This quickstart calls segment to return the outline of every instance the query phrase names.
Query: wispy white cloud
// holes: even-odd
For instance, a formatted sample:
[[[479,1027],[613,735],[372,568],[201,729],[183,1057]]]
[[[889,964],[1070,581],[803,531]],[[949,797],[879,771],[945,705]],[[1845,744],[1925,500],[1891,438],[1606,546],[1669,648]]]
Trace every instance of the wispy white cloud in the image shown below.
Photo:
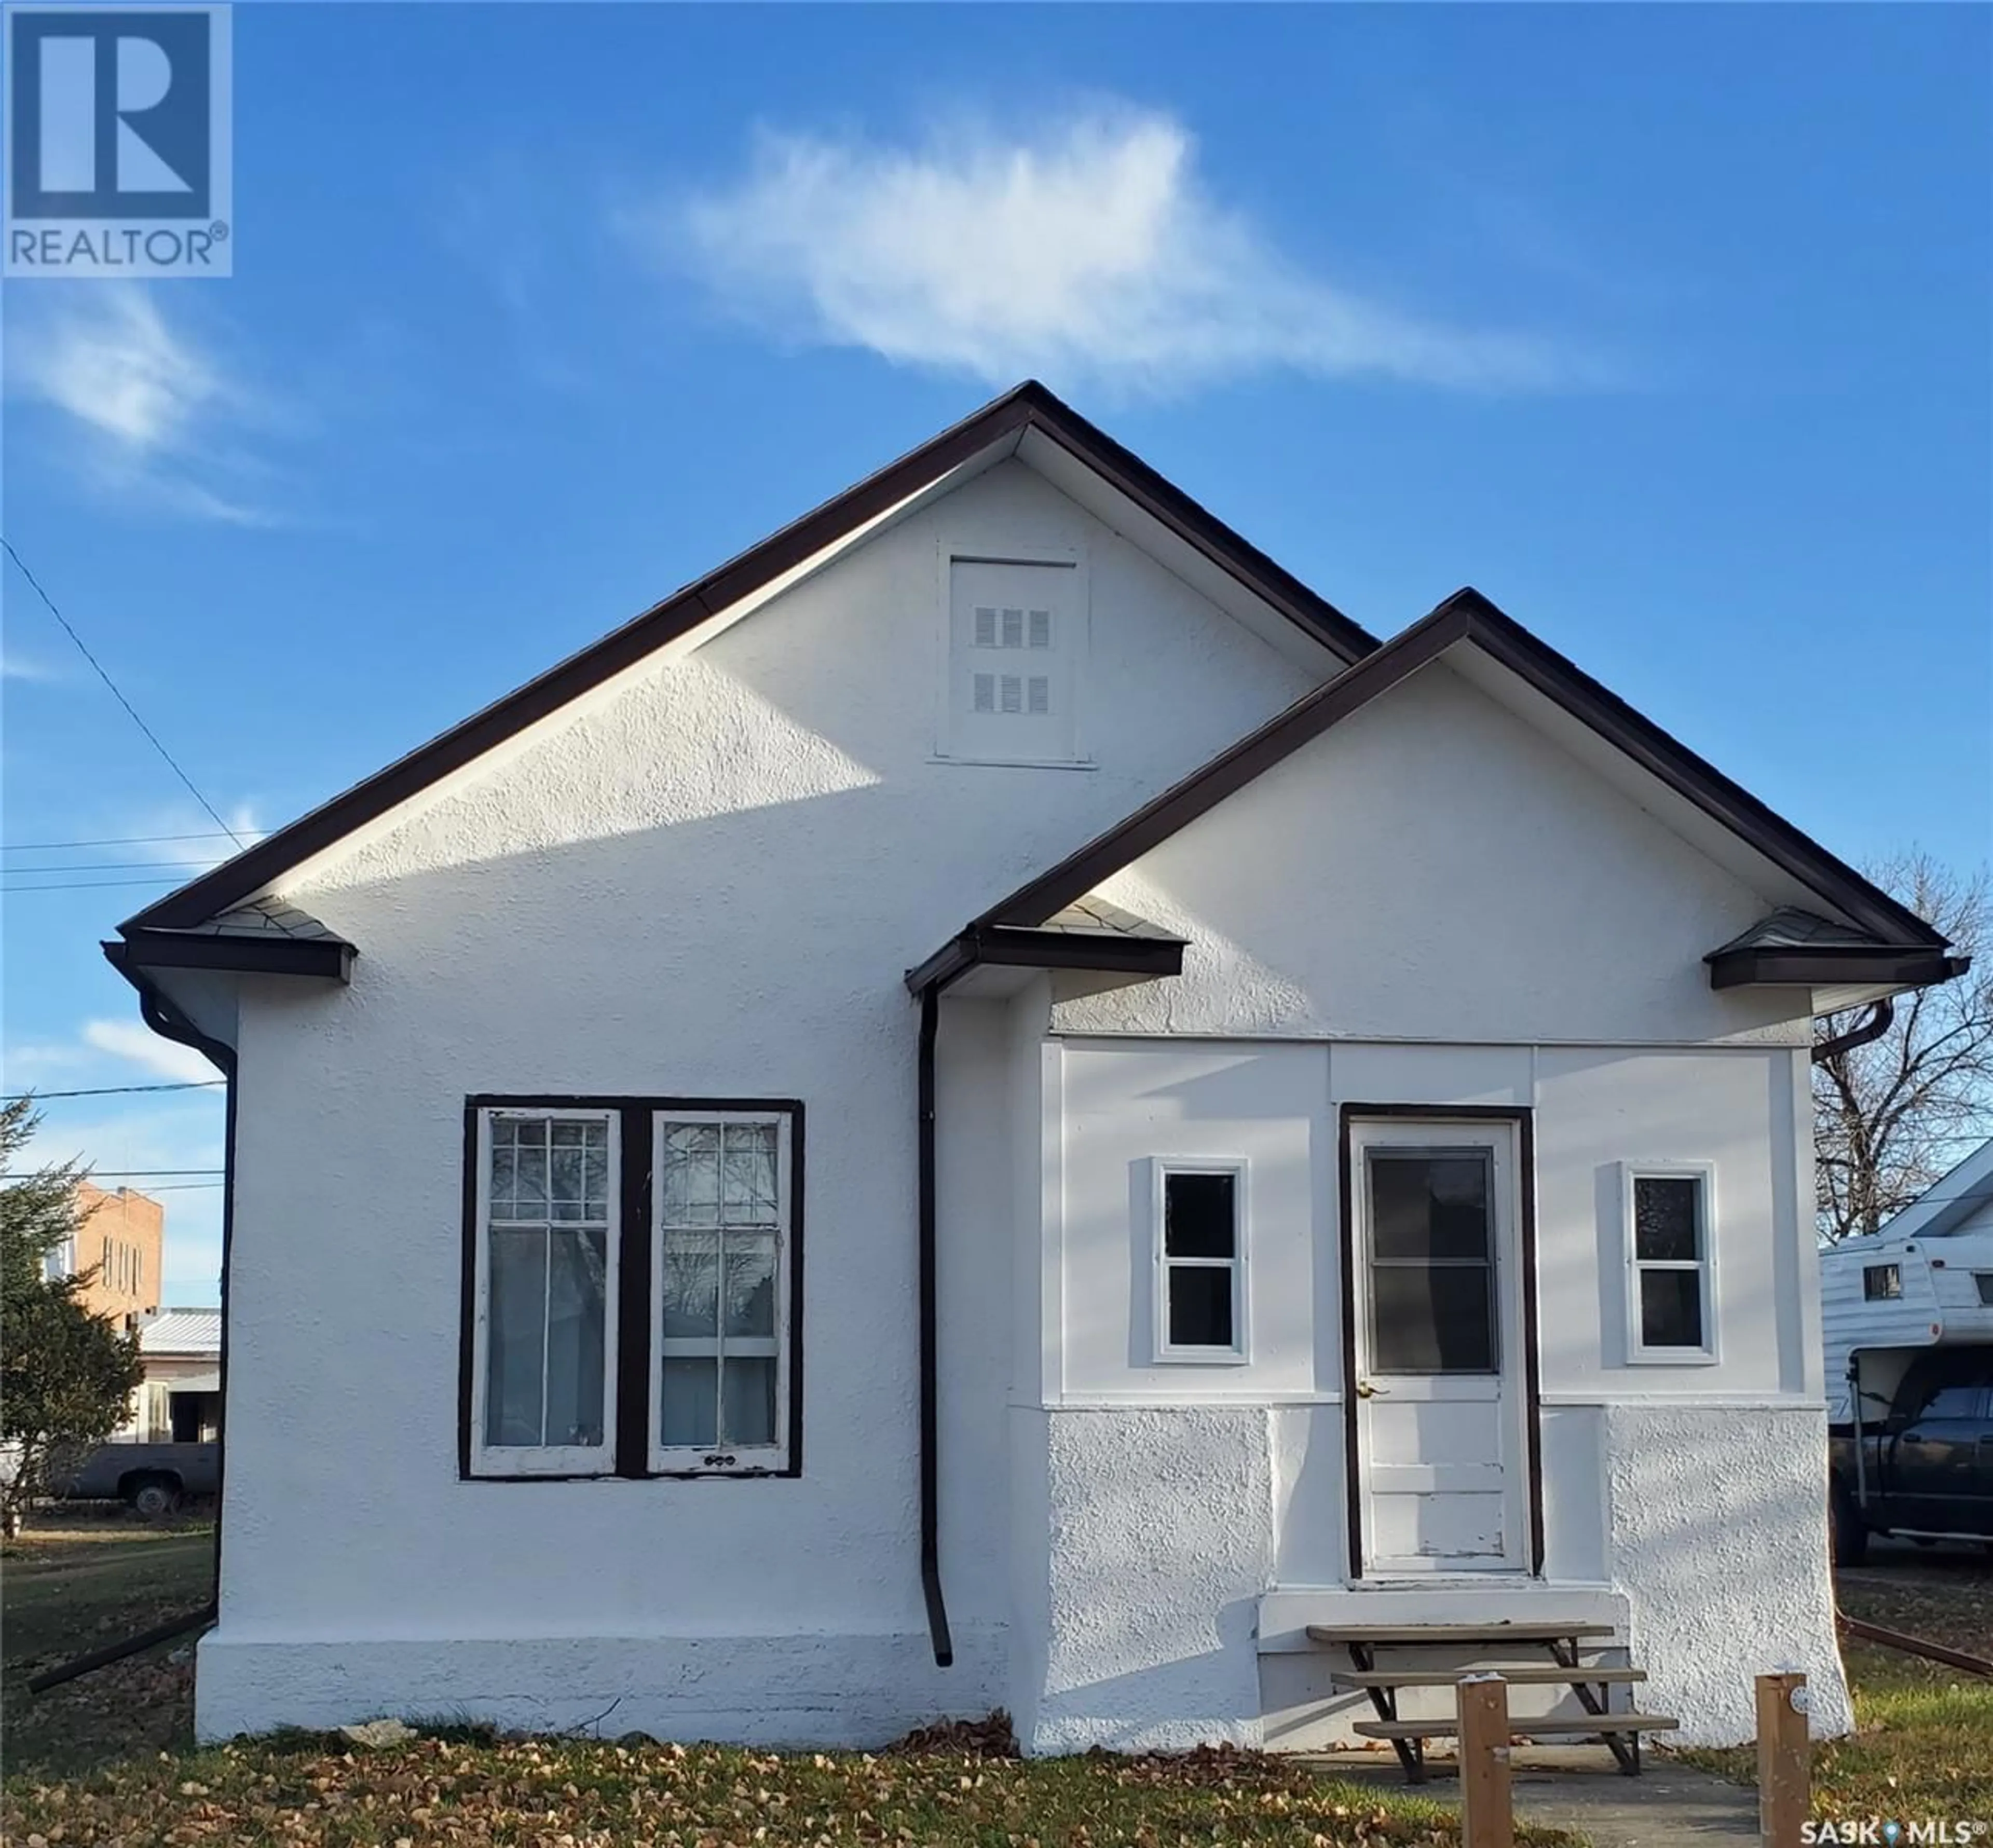
[[[82,1036],[88,1045],[171,1081],[205,1081],[217,1075],[209,1061],[194,1049],[162,1037],[139,1022],[95,1019],[85,1023]]]
[[[69,678],[58,669],[39,660],[10,650],[0,653],[0,679],[42,684],[55,682]]]
[[[1048,132],[1024,138],[959,122],[908,145],[764,131],[740,175],[623,214],[620,227],[648,258],[699,278],[724,309],[785,340],[868,348],[894,361],[969,373],[997,384],[1028,374],[1092,378],[1113,388],[1161,391],[1280,368],[1321,377],[1373,376],[1457,389],[1537,388],[1596,382],[1598,367],[1534,336],[1451,324],[1371,299],[1290,260],[1248,216],[1217,200],[1200,179],[1192,136],[1169,115],[1123,106],[1092,107]]]
[[[157,504],[192,517],[247,524],[270,524],[274,515],[257,497],[268,484],[269,470],[250,441],[281,420],[276,404],[227,367],[191,326],[169,318],[153,292],[135,285],[100,285],[56,292],[46,308],[26,309],[12,342],[7,384],[12,393],[63,412],[80,444],[79,456],[97,485],[121,491],[142,490]]]

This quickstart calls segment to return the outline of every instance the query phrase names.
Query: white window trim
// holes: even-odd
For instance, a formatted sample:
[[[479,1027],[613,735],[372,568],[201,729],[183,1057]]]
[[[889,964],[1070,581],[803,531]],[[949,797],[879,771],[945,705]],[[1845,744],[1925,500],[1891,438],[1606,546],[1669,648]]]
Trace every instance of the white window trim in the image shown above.
[[[523,1105],[481,1105],[477,1111],[475,1202],[475,1291],[470,1461],[473,1477],[596,1476],[614,1474],[617,1447],[616,1408],[621,1196],[620,1112],[610,1108]],[[499,1115],[517,1118],[600,1122],[608,1126],[602,1441],[600,1445],[501,1446],[486,1443],[489,1334],[491,1126]]]
[[[1245,1158],[1170,1156],[1152,1159],[1152,1358],[1157,1365],[1241,1366],[1250,1365],[1250,1227],[1249,1164]],[[1166,1194],[1167,1177],[1177,1174],[1224,1173],[1234,1177],[1234,1256],[1231,1260],[1171,1258],[1166,1252]],[[1228,1348],[1172,1344],[1168,1328],[1168,1270],[1172,1267],[1229,1269],[1232,1275],[1232,1344]]]
[[[1091,562],[1084,546],[1052,542],[1026,549],[974,542],[973,536],[942,535],[938,542],[938,648],[935,748],[929,761],[980,767],[1092,770],[1099,767],[1089,748],[1086,696],[1091,651]],[[953,567],[956,562],[1069,569],[1075,573],[1075,634],[1069,695],[1073,711],[1072,756],[1061,758],[979,755],[954,750],[952,705]],[[1019,651],[1021,659],[1029,660],[1031,650]]]
[[[791,1337],[791,1271],[795,1230],[791,1113],[785,1111],[671,1109],[651,1112],[651,1358],[647,1414],[648,1467],[654,1474],[710,1475],[776,1474],[787,1470],[790,1451]],[[709,1348],[703,1340],[668,1341],[662,1334],[665,1233],[663,1173],[665,1126],[675,1123],[767,1124],[777,1129],[775,1312],[772,1354],[776,1361],[775,1443],[769,1446],[666,1446],[661,1443],[662,1368],[668,1348],[696,1355],[724,1353],[727,1338],[720,1336],[718,1348]],[[767,1337],[735,1337],[755,1342],[755,1358]]]
[[[1718,1198],[1714,1164],[1704,1162],[1645,1161],[1620,1163],[1622,1231],[1624,1249],[1626,1365],[1636,1366],[1713,1366],[1721,1363],[1717,1250]],[[1696,1260],[1640,1260],[1637,1255],[1636,1225],[1636,1183],[1646,1178],[1667,1180],[1692,1179],[1698,1183],[1699,1255]],[[1703,1344],[1695,1348],[1650,1347],[1642,1340],[1640,1273],[1649,1269],[1694,1270],[1698,1276],[1701,1295]]]

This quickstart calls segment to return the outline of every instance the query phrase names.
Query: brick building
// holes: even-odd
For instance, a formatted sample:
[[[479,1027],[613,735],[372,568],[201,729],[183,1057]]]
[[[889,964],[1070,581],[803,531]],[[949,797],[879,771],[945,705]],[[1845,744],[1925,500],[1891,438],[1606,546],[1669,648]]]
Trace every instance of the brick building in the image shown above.
[[[87,1181],[78,1184],[77,1229],[68,1245],[50,1255],[50,1274],[91,1273],[80,1297],[91,1313],[106,1317],[123,1330],[135,1329],[144,1317],[158,1309],[161,1303],[164,1208],[160,1202],[128,1187],[108,1192]]]

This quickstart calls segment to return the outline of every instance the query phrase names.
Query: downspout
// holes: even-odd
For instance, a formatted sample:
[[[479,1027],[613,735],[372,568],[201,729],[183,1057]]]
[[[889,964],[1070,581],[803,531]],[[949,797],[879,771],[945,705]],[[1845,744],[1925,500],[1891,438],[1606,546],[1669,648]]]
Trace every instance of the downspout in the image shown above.
[[[1875,1041],[1888,1032],[1893,1022],[1893,1001],[1887,997],[1873,1003],[1868,1017],[1848,1031],[1816,1044],[1811,1051],[1811,1061],[1817,1065],[1843,1053]]]
[[[939,1003],[938,988],[931,985],[921,990],[918,1063],[917,1132],[918,1184],[918,1271],[919,1339],[920,1505],[920,1571],[932,1648],[937,1666],[951,1666],[953,1652],[941,1579],[938,1541],[938,1430],[935,1058]]]
[[[219,1412],[217,1421],[214,1583],[211,1606],[218,1613],[220,1592],[227,1452],[227,1382],[230,1320],[228,1316],[238,1118],[237,1057],[234,1048],[203,1033],[158,987],[142,969],[110,953],[122,945],[106,945],[107,955],[138,991],[141,1016],[148,1026],[162,1037],[197,1050],[217,1066],[226,1079],[224,1177],[219,1285],[220,1334],[217,1360]]]

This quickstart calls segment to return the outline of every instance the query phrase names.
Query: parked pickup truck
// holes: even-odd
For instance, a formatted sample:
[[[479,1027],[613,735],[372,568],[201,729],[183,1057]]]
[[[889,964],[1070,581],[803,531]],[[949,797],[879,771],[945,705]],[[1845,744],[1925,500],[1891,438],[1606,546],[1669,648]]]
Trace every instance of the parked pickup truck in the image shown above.
[[[217,1494],[219,1488],[219,1445],[214,1443],[112,1443],[101,1447],[85,1460],[60,1492],[67,1499],[123,1500],[149,1520],[169,1515],[186,1499]]]
[[[1859,1563],[1871,1533],[1898,1535],[1923,1542],[1952,1537],[1993,1542],[1993,1345],[1960,1346],[1926,1349],[1910,1358],[1885,1402],[1878,1404],[1865,1387],[1859,1454],[1852,1424],[1834,1424],[1830,1433],[1830,1494],[1834,1557],[1839,1564]]]

